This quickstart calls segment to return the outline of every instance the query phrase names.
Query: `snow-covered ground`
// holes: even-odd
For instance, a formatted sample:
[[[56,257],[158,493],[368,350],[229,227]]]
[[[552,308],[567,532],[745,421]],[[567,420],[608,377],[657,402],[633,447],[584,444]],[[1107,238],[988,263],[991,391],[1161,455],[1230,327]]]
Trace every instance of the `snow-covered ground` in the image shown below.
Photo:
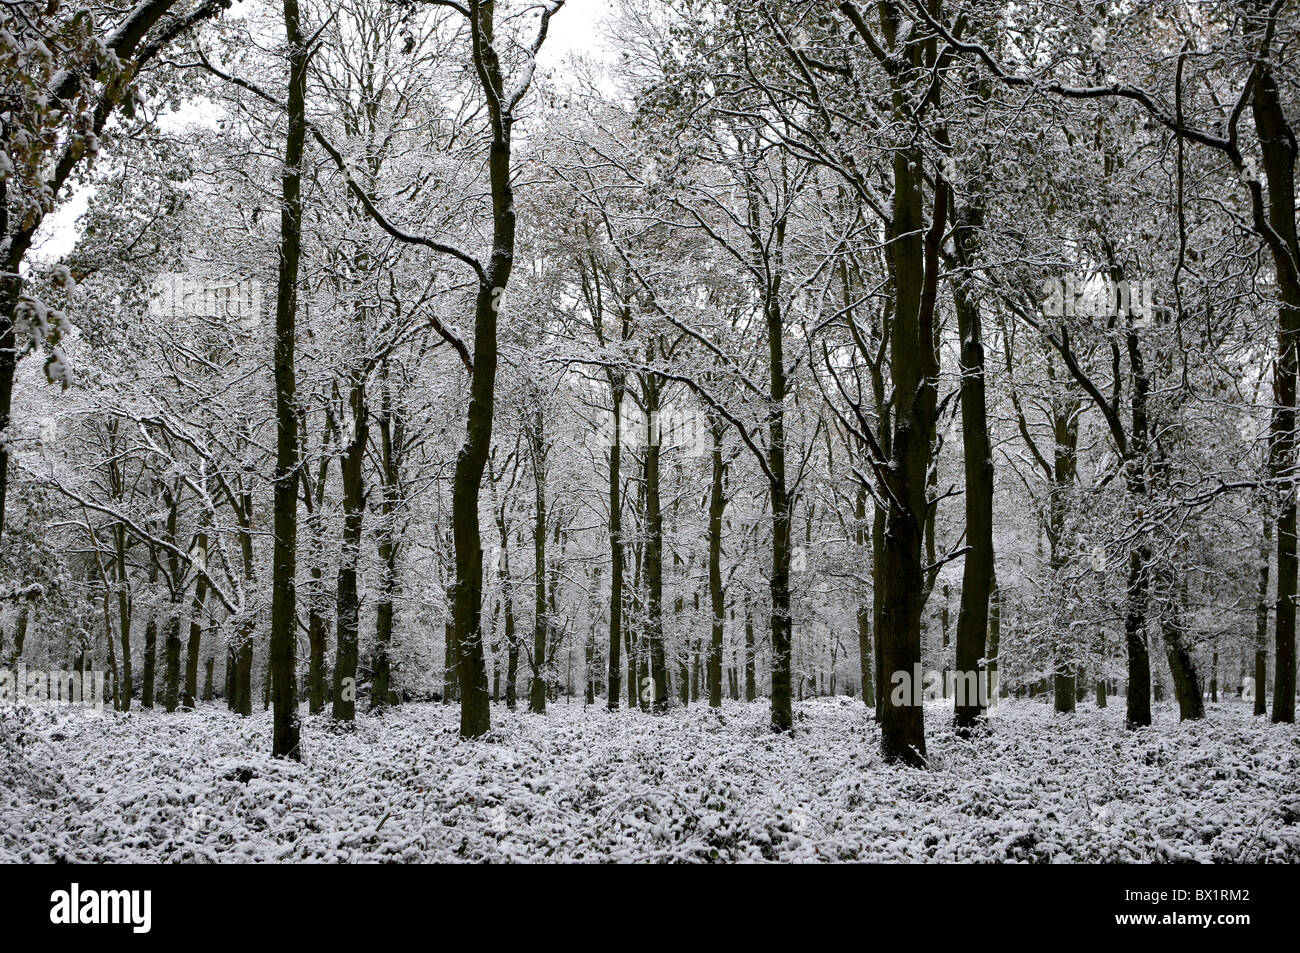
[[[662,718],[559,703],[542,717],[495,708],[493,740],[467,744],[456,739],[457,709],[447,705],[411,705],[340,731],[324,718],[307,719],[303,765],[270,760],[268,716],[239,719],[217,706],[186,714],[9,708],[0,712],[0,861],[816,861],[820,860],[997,861],[1300,861],[1300,732],[1253,718],[1240,701],[1213,706],[1205,723],[1180,725],[1170,709],[1158,712],[1156,727],[1133,735],[1122,729],[1122,704],[1060,717],[1036,702],[1004,703],[994,716],[992,736],[969,744],[954,738],[941,703],[927,710],[930,770],[888,767],[878,757],[878,731],[858,700],[834,698],[799,703],[795,738],[768,733],[766,704],[728,703],[719,714],[697,705]]]

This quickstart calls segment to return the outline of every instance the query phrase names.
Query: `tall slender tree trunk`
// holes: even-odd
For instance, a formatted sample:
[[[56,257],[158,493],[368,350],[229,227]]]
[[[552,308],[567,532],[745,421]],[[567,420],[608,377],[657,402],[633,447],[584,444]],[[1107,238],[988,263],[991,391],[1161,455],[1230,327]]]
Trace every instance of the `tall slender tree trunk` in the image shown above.
[[[987,698],[989,706],[996,706],[1001,688],[999,681],[999,660],[1001,613],[1001,598],[995,575],[990,591],[988,654],[989,660],[987,674]]]
[[[1069,496],[1077,478],[1077,449],[1079,433],[1079,405],[1076,399],[1054,401],[1052,409],[1054,448],[1048,520],[1051,571],[1056,592],[1064,594],[1066,587],[1062,578],[1067,566],[1067,550],[1065,534]],[[1070,646],[1058,644],[1055,650],[1053,677],[1054,707],[1058,713],[1073,713],[1075,709],[1076,675]],[[1073,638],[1068,632],[1060,638]]]
[[[547,516],[545,459],[547,452],[544,429],[545,424],[543,411],[539,400],[535,413],[531,437],[535,498],[534,523],[534,604],[532,669],[529,709],[535,713],[544,713],[547,699],[546,680],[548,637],[548,605],[546,595],[547,572],[546,555]]]
[[[379,421],[382,486],[381,524],[376,531],[381,570],[377,602],[375,642],[372,666],[371,709],[397,704],[399,697],[391,688],[392,665],[391,656],[394,631],[394,604],[399,591],[398,567],[399,551],[399,535],[397,521],[401,503],[400,460],[405,440],[405,430],[402,418],[394,415],[387,365],[385,363],[382,396],[382,414]]]
[[[130,590],[130,579],[126,558],[126,528],[120,524],[114,527],[115,549],[115,558],[117,570],[119,625],[119,636],[121,644],[121,683],[120,700],[121,710],[129,711],[133,689],[133,679],[131,641],[131,628],[132,602]]]
[[[669,690],[667,666],[663,637],[663,516],[661,504],[660,481],[659,382],[651,373],[644,376],[646,424],[646,444],[643,457],[646,533],[644,564],[647,596],[645,631],[649,657],[649,681],[641,686],[641,697],[654,713],[666,712],[669,705]]]
[[[305,99],[309,53],[302,36],[298,0],[284,0],[283,10],[289,61],[287,112],[288,122],[283,170],[275,338],[273,357],[276,399],[277,447],[273,502],[272,608],[268,665],[273,707],[272,757],[301,759],[296,666],[296,579],[298,486],[300,480],[295,361],[298,274],[301,252],[301,179],[305,134]]]
[[[198,696],[198,672],[203,623],[207,592],[207,581],[205,575],[199,573],[196,577],[193,600],[191,604],[190,627],[186,651],[185,680],[182,698],[182,708],[195,709]],[[200,554],[199,559],[205,561],[207,549],[207,536],[203,533],[196,534],[195,549]]]
[[[721,421],[711,421],[712,453],[712,478],[709,511],[709,560],[708,573],[712,616],[707,671],[709,706],[716,708],[722,707],[722,670],[724,640],[725,602],[721,571],[721,558],[723,517],[727,502],[724,492],[725,467],[722,448],[723,430]]]
[[[622,531],[621,466],[621,434],[622,426],[621,407],[624,390],[620,379],[612,384],[613,429],[609,460],[609,526],[611,569],[607,683],[607,706],[610,711],[618,710],[620,702],[622,664],[621,660],[624,558]]]
[[[333,694],[332,715],[335,720],[354,721],[358,663],[359,614],[358,570],[365,510],[364,459],[368,433],[368,414],[363,380],[354,380],[349,390],[351,430],[340,460],[343,486],[344,527],[337,574],[337,602],[336,653],[333,677]]]
[[[146,623],[144,639],[144,655],[141,682],[141,706],[146,709],[153,709],[155,700],[155,673],[157,649],[157,633],[158,629],[156,611],[151,610]]]
[[[785,733],[793,730],[791,679],[792,671],[792,616],[790,602],[791,516],[792,499],[786,483],[785,446],[785,403],[787,388],[783,341],[783,318],[779,302],[780,282],[778,277],[765,296],[765,314],[768,345],[769,400],[767,460],[771,511],[772,555],[770,584],[772,656],[771,661],[771,727],[773,731]],[[783,244],[785,226],[783,221],[778,229],[777,246]]]
[[[1254,658],[1254,689],[1253,712],[1257,717],[1267,714],[1267,651],[1269,566],[1272,538],[1272,522],[1266,517],[1263,522],[1258,577],[1259,577],[1258,598],[1256,608],[1256,634]]]
[[[169,592],[164,629],[164,681],[163,702],[166,712],[174,712],[179,705],[181,670],[181,640],[180,636],[181,604],[183,589],[181,560],[173,552],[168,557],[169,572],[167,581]],[[175,547],[177,540],[179,513],[179,497],[165,490],[164,497],[168,506],[168,514],[166,522],[166,540]]]
[[[493,43],[495,4],[488,0],[470,5],[468,10],[476,43],[480,80],[486,96],[492,135],[487,157],[493,217],[491,257],[481,272],[475,307],[473,360],[465,440],[457,458],[453,484],[452,515],[456,576],[452,602],[461,704],[461,736],[467,738],[479,737],[490,729],[490,708],[482,632],[482,549],[479,522],[479,494],[491,444],[498,350],[497,333],[498,310],[514,265],[516,217],[511,168],[511,144],[516,98],[511,100]],[[544,41],[550,11],[543,11],[537,45]],[[527,86],[518,89],[519,97]]]
[[[969,297],[966,287],[959,282],[953,286],[960,342],[962,436],[965,483],[966,538],[971,550],[965,555],[956,636],[955,661],[957,684],[954,712],[955,726],[959,734],[968,732],[985,712],[987,700],[983,690],[987,680],[979,668],[985,655],[990,602],[994,581],[993,508],[994,473],[986,407],[985,360],[979,304]],[[959,263],[967,267],[973,263],[973,249],[983,222],[983,209],[977,205],[960,222],[955,241]]]
[[[859,666],[862,698],[865,705],[875,711],[877,702],[875,688],[876,673],[872,643],[872,626],[873,606],[864,596],[859,595],[856,613],[859,654]],[[864,552],[868,541],[866,525],[870,496],[865,486],[859,486],[856,496],[854,537],[859,553]]]
[[[745,700],[753,703],[757,698],[756,671],[756,650],[755,633],[751,609],[747,600],[745,610],[744,634],[745,640]]]

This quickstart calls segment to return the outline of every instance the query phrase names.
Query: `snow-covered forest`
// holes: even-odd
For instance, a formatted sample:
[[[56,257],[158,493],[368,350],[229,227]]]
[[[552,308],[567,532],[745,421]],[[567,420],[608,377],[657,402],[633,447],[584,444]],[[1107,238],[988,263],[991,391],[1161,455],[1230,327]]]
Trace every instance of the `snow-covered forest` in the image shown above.
[[[1295,730],[1300,269],[1296,185],[1300,87],[1300,8],[1287,0],[849,0],[5,0],[0,18],[0,860],[579,860],[1300,861],[1300,734]]]

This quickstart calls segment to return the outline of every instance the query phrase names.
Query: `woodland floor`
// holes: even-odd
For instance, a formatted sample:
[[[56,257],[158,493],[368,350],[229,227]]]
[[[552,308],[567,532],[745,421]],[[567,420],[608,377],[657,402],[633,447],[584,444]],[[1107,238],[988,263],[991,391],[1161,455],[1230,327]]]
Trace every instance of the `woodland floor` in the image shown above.
[[[495,708],[492,741],[465,744],[456,739],[457,708],[433,704],[410,705],[339,731],[326,717],[306,719],[303,765],[271,760],[267,714],[240,720],[217,705],[179,714],[38,708],[0,709],[0,861],[852,861],[1300,861],[1300,731],[1253,718],[1241,701],[1212,705],[1205,723],[1179,725],[1174,710],[1160,709],[1153,729],[1124,732],[1122,700],[1102,711],[1087,703],[1073,716],[1059,716],[1038,702],[1004,702],[992,718],[991,736],[969,744],[952,735],[942,702],[927,707],[929,770],[888,767],[878,757],[878,729],[857,699],[831,698],[799,703],[794,738],[769,734],[767,705],[728,702],[719,714],[699,705],[660,718],[560,702],[542,717]]]

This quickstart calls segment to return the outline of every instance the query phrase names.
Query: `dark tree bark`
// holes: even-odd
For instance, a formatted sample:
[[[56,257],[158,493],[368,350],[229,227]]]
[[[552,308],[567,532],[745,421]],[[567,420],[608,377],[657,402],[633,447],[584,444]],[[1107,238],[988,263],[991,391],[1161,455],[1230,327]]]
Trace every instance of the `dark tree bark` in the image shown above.
[[[163,633],[164,641],[164,671],[163,704],[167,712],[173,712],[179,707],[181,671],[181,641],[180,634],[183,581],[181,561],[173,550],[169,550],[167,560],[167,577],[168,599]],[[164,486],[163,497],[168,507],[165,535],[166,540],[174,547],[177,541],[180,498]]]
[[[715,708],[722,707],[722,668],[724,639],[725,601],[721,572],[722,524],[727,501],[724,491],[725,466],[722,447],[723,427],[721,422],[714,419],[711,423],[712,451],[712,480],[710,493],[708,539],[709,555],[708,575],[712,615],[708,664],[708,683],[709,705]]]
[[[343,486],[344,527],[337,574],[336,654],[334,667],[332,716],[337,720],[351,721],[355,719],[358,657],[359,614],[358,571],[365,510],[364,459],[368,433],[368,411],[363,381],[354,379],[349,389],[348,403],[352,429],[339,459]]]
[[[749,702],[755,701],[757,697],[756,678],[756,655],[755,634],[751,610],[746,601],[744,630],[745,636],[745,699]]]
[[[931,227],[923,236],[921,153],[916,148],[900,150],[894,158],[894,213],[890,233],[896,237],[889,257],[896,301],[891,339],[892,370],[896,396],[885,533],[882,588],[882,616],[877,636],[882,668],[890,676],[890,696],[882,701],[882,751],[887,760],[920,766],[926,763],[921,690],[914,676],[921,662],[921,619],[926,581],[922,564],[924,527],[928,508],[927,481],[932,451],[930,435],[937,419],[937,355],[934,348],[933,322],[938,243],[946,217],[947,188],[939,178]],[[910,691],[895,691],[894,681],[901,677]],[[899,110],[904,93],[901,89],[894,92]]]
[[[547,697],[546,671],[548,662],[547,653],[549,637],[548,623],[546,543],[547,529],[546,484],[546,459],[548,450],[545,439],[545,420],[540,398],[535,396],[536,403],[530,438],[534,486],[534,608],[532,667],[529,709],[535,713],[545,713]]]
[[[1252,101],[1252,111],[1260,145],[1262,167],[1268,183],[1266,240],[1274,260],[1279,292],[1278,348],[1274,369],[1275,408],[1271,428],[1271,459],[1274,477],[1282,482],[1283,490],[1278,494],[1276,533],[1275,665],[1272,722],[1295,723],[1297,569],[1300,565],[1297,553],[1297,506],[1294,469],[1296,457],[1297,342],[1300,337],[1300,243],[1297,239],[1295,170],[1297,142],[1285,113],[1274,73],[1266,56],[1260,58]],[[1257,232],[1262,223],[1257,209]]]
[[[190,626],[186,650],[185,679],[182,697],[182,708],[195,709],[198,696],[198,671],[203,625],[203,615],[205,608],[207,592],[207,578],[202,572],[196,575],[194,594],[191,605]],[[205,559],[207,548],[207,535],[201,532],[196,535],[194,550],[200,554],[199,559]]]
[[[875,711],[876,705],[875,679],[876,675],[872,647],[872,628],[873,604],[860,597],[857,608],[856,615],[859,655],[859,667],[862,699],[865,705]],[[866,526],[869,495],[866,486],[859,486],[856,496],[854,539],[860,552],[865,551],[868,535]]]
[[[401,459],[406,438],[403,418],[394,412],[392,393],[386,363],[383,369],[382,411],[378,424],[380,439],[380,470],[382,482],[381,522],[376,532],[381,571],[377,603],[375,644],[372,664],[371,709],[397,704],[401,697],[391,687],[392,664],[391,655],[394,630],[394,601],[399,592],[398,565],[400,550],[400,535],[397,524],[401,502]]]
[[[646,533],[644,563],[646,591],[645,636],[649,653],[649,682],[640,686],[642,702],[648,705],[655,714],[667,712],[669,704],[669,689],[666,657],[663,639],[663,518],[660,489],[660,448],[659,417],[660,405],[659,380],[651,373],[641,376],[646,419],[643,475],[645,494],[645,519]]]
[[[770,585],[772,654],[771,665],[771,729],[776,732],[791,732],[793,728],[791,697],[792,650],[792,618],[790,600],[791,519],[792,497],[787,487],[786,464],[785,402],[787,395],[786,368],[784,362],[783,317],[780,304],[780,278],[779,273],[765,295],[764,308],[768,341],[769,400],[767,462],[771,511],[772,553]],[[783,219],[777,226],[776,247],[783,247],[785,224]]]
[[[1254,689],[1253,712],[1257,717],[1267,714],[1267,655],[1269,564],[1272,538],[1272,523],[1266,517],[1263,522],[1263,529],[1260,553],[1258,598],[1256,609],[1256,636],[1254,658]]]
[[[1056,399],[1052,411],[1055,449],[1051,476],[1048,524],[1049,543],[1051,548],[1050,565],[1053,578],[1059,580],[1065,571],[1068,559],[1065,534],[1069,496],[1077,478],[1077,450],[1079,435],[1079,401],[1071,399],[1066,400]],[[1073,713],[1075,709],[1076,676],[1073,662],[1066,647],[1058,646],[1054,663],[1053,677],[1054,707],[1058,713]]]
[[[272,757],[301,759],[296,666],[296,580],[299,443],[295,364],[298,272],[301,255],[301,177],[305,140],[305,101],[309,52],[302,36],[298,0],[284,0],[283,11],[289,62],[287,125],[283,168],[274,357],[277,448],[273,500],[272,608],[268,668],[273,706]]]
[[[965,556],[956,637],[955,664],[959,686],[953,715],[958,733],[968,732],[985,712],[986,700],[982,695],[985,679],[979,668],[985,653],[989,608],[994,579],[993,514],[994,473],[986,407],[985,384],[985,359],[980,308],[959,281],[953,289],[960,344],[962,434],[965,483],[966,537],[970,550]],[[975,243],[983,223],[983,209],[977,205],[961,220],[954,240],[959,263],[965,266],[973,264]]]
[[[131,630],[132,602],[130,590],[130,578],[127,564],[126,527],[119,523],[113,527],[115,550],[115,557],[118,593],[119,634],[121,645],[121,685],[120,700],[121,710],[129,711],[133,689],[133,677],[131,643]]]
[[[144,639],[144,655],[141,682],[141,706],[146,709],[153,709],[155,699],[155,673],[157,649],[157,621],[156,612],[151,611],[146,623]]]
[[[622,425],[621,406],[624,394],[623,380],[620,376],[611,380],[613,427],[609,459],[609,530],[611,561],[608,668],[607,673],[607,706],[610,711],[618,710],[620,702],[622,663],[620,655],[622,641],[623,609],[624,546],[622,532],[621,467],[621,435]]]

